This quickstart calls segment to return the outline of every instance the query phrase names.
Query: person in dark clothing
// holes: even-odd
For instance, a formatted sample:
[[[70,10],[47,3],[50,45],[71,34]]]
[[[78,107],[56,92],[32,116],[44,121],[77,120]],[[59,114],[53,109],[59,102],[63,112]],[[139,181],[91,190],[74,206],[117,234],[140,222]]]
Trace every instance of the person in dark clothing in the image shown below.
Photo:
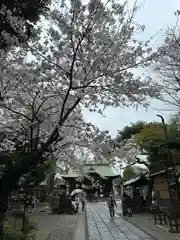
[[[108,199],[107,204],[109,209],[110,217],[113,218],[114,218],[115,212],[115,205],[117,207],[116,201],[115,200],[112,194],[108,197]]]
[[[132,199],[128,194],[127,199],[127,213],[129,217],[132,217]]]
[[[31,195],[26,195],[25,198],[25,206],[27,210],[27,212],[31,213],[32,211],[32,205],[33,199]]]
[[[95,196],[96,204],[98,201],[98,192],[96,191],[94,195]]]
[[[122,199],[122,204],[123,216],[126,216],[127,212],[127,206],[126,203],[127,205],[126,197],[127,199],[126,195],[127,196],[124,192],[123,194]]]
[[[124,216],[129,215],[127,216],[132,216],[132,200],[130,196],[125,193],[123,195],[122,201],[123,215]]]

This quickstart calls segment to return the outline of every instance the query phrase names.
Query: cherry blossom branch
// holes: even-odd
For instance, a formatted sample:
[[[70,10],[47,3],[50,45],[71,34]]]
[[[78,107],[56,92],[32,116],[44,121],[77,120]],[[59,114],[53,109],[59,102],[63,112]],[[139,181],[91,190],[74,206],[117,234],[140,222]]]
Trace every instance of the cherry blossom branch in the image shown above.
[[[81,44],[87,35],[88,33],[92,28],[95,23],[91,26],[90,27],[91,21],[89,21],[85,31],[84,31],[82,35],[78,41],[77,45],[74,51],[74,44],[73,46],[73,50],[74,52],[72,61],[70,69],[70,73],[65,74],[70,77],[69,87],[64,100],[62,106],[60,118],[60,122],[63,118],[63,117],[65,106],[69,96],[71,89],[72,91],[73,83],[73,74],[74,66],[79,49],[81,46]],[[72,105],[72,108],[70,108],[66,115],[68,116],[69,115],[68,112],[70,113],[74,108]],[[97,11],[100,4],[100,2],[96,7],[96,11],[95,11],[94,16],[94,18]],[[81,99],[78,97],[77,101],[77,105],[75,102],[75,106],[77,106],[79,103]],[[73,14],[73,22],[74,20],[74,12]],[[71,23],[72,24],[73,24],[72,20]]]
[[[13,109],[9,107],[4,104],[0,104],[0,108],[1,107],[8,110],[13,113],[21,116],[30,121],[32,120],[26,115]]]
[[[68,74],[70,79],[69,86],[69,87],[66,94],[65,98],[62,105],[60,117],[60,121],[62,120],[64,112],[65,106],[69,96],[71,89],[72,91],[73,78],[73,74],[74,66],[76,59],[76,58],[79,48],[80,47],[82,42],[86,36],[89,30],[88,26],[85,31],[82,35],[82,36],[78,42],[77,47],[76,45],[75,51],[73,55],[73,57],[70,69],[70,73]]]
[[[40,56],[46,61],[50,63],[52,65],[58,68],[63,71],[66,75],[69,75],[69,73],[58,64],[52,61],[45,56],[41,53],[32,47],[27,43],[26,42],[27,47],[33,52],[34,52]]]

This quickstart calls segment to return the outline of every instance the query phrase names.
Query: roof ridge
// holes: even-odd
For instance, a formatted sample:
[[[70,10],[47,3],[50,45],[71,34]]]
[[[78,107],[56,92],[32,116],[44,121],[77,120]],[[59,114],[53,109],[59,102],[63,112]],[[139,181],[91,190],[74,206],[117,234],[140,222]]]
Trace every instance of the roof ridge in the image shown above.
[[[86,164],[82,164],[82,166],[112,166],[110,164],[106,163],[90,163]]]

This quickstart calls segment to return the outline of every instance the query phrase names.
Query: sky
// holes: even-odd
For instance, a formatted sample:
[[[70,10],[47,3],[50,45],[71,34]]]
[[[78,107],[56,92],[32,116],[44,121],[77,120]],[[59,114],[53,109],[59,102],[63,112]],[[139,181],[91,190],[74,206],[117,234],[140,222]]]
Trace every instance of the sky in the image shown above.
[[[143,107],[139,107],[138,110],[130,107],[128,108],[109,108],[104,112],[105,118],[98,114],[89,112],[88,110],[84,110],[84,118],[88,121],[90,121],[97,126],[102,130],[109,130],[112,136],[116,136],[117,130],[121,129],[132,122],[137,122],[138,120],[149,121],[160,121],[155,114],[162,114],[167,121],[172,111],[167,111],[167,108],[164,103],[153,100],[147,112]],[[165,31],[168,27],[172,26],[176,22],[176,18],[174,14],[175,10],[180,9],[180,4],[179,0],[148,0],[144,1],[139,0],[142,4],[141,8],[137,14],[136,19],[139,24],[144,24],[146,28],[144,32],[140,35],[138,37],[144,40],[148,40],[158,32],[159,32],[153,40],[153,46],[157,47],[159,44],[163,43],[163,39]],[[130,1],[133,2],[133,0]]]

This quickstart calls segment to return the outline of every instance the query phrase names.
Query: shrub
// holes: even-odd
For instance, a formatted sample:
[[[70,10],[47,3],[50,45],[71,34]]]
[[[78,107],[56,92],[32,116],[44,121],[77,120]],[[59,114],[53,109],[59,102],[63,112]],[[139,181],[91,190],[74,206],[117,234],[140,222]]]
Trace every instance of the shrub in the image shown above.
[[[4,234],[4,239],[2,240],[35,240],[36,235],[35,234],[35,230],[37,229],[34,223],[34,222],[31,221],[27,218],[25,218],[25,222],[23,232],[19,231],[16,229],[14,229],[11,227],[6,228]]]
[[[27,238],[25,237],[27,236],[22,233],[15,230],[9,229],[8,230],[6,233],[5,231],[4,240],[26,240]]]
[[[35,231],[36,229],[37,231],[37,228],[34,222],[29,220],[27,216],[25,219],[24,229],[23,230],[24,235],[27,235]]]

